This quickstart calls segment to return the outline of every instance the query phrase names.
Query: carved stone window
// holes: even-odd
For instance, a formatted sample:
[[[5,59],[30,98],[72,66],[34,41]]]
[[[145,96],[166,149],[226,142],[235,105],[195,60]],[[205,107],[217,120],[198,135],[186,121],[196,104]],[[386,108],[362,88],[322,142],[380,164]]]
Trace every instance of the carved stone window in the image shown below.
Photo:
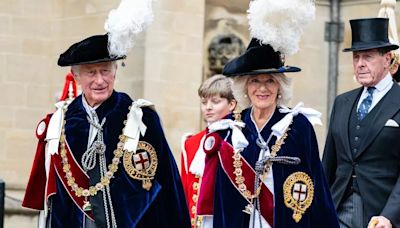
[[[237,57],[245,51],[245,47],[242,40],[233,34],[227,34],[223,35],[219,35],[212,39],[210,44],[208,48],[208,57],[210,74],[221,74],[224,66],[228,61],[236,57]]]

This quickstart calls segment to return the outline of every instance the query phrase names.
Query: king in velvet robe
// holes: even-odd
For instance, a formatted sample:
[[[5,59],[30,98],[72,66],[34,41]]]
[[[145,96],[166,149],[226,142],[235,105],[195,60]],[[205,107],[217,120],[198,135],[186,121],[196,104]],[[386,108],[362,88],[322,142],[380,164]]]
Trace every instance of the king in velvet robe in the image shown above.
[[[175,161],[165,138],[157,113],[151,109],[142,107],[143,115],[142,120],[147,128],[145,135],[140,137],[139,141],[144,141],[152,145],[156,151],[158,162],[156,173],[149,191],[143,188],[141,180],[134,179],[126,172],[121,159],[118,168],[109,184],[114,213],[118,227],[175,227],[190,227],[189,217],[184,194],[177,167]],[[127,118],[128,108],[133,102],[128,95],[114,91],[111,97],[99,106],[96,111],[100,121],[105,117],[106,119],[103,129],[104,142],[106,146],[106,164],[112,164],[113,152],[116,148],[124,126],[124,122]],[[51,227],[82,227],[83,217],[83,210],[75,204],[60,179],[64,173],[57,171],[54,177],[56,192],[49,197],[50,209],[47,220]],[[65,117],[65,132],[67,144],[77,163],[81,166],[81,158],[87,147],[90,124],[87,119],[87,114],[82,102],[82,97],[78,96],[68,107]],[[99,191],[94,197],[89,197],[92,208],[91,215],[98,227],[106,227],[102,194],[103,192]],[[31,174],[31,179],[36,178],[28,184],[24,205],[28,207],[35,198],[43,199],[45,186],[38,186],[33,183],[45,183],[36,181],[46,177]],[[97,160],[96,168],[87,172],[89,179],[89,185],[95,185],[99,180],[99,169]],[[43,157],[36,155],[34,163],[42,164]],[[39,173],[43,173],[43,167],[35,166]]]

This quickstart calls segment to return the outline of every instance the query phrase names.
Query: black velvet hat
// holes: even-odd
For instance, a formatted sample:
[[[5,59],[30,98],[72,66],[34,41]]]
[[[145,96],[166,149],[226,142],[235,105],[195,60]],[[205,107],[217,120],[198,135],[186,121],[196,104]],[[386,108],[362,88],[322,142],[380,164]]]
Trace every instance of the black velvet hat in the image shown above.
[[[125,56],[110,56],[108,49],[108,34],[102,35],[97,35],[89,37],[81,41],[74,44],[63,53],[60,56],[58,60],[58,66],[69,66],[76,65],[97,63],[101,62],[112,61],[120,59],[125,58]]]
[[[344,52],[355,51],[359,51],[380,48],[386,48],[389,50],[394,50],[398,48],[398,45],[392,44],[389,42],[388,35],[388,18],[368,18],[364,19],[358,19],[350,20],[350,22],[352,33],[352,47],[343,49]]]
[[[228,76],[254,75],[259,74],[281,73],[288,72],[298,72],[302,70],[298,67],[290,66],[284,66],[284,59],[280,53],[275,51],[270,45],[266,45],[262,44],[258,39],[253,38],[250,43],[245,53],[238,57],[228,62],[224,67],[222,74]]]

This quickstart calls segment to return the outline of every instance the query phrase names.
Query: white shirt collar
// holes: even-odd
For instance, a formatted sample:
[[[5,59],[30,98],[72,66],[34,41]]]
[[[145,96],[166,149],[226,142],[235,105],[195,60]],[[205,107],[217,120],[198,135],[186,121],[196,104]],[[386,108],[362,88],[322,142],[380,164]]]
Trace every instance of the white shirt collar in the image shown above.
[[[90,119],[94,120],[94,118],[92,114],[92,111],[94,111],[101,105],[96,105],[95,107],[91,107],[87,102],[85,96],[84,98],[84,94],[82,94],[82,102],[86,112]],[[96,136],[98,132],[97,128],[95,128],[90,124],[89,130],[88,141],[87,148],[90,148],[91,145],[96,137]]]
[[[373,99],[369,110],[372,110],[375,106],[386,94],[391,88],[393,84],[393,79],[389,72],[384,78],[375,85],[376,90],[373,93]],[[368,96],[367,87],[364,87],[363,91],[357,105],[357,109],[359,108],[361,104],[363,99]]]
[[[100,105],[95,105],[97,106],[92,107],[88,104],[84,95],[83,93],[82,95],[82,102],[85,109],[87,113],[90,117],[92,117],[91,112],[92,111],[97,109]]]
[[[376,88],[378,92],[382,92],[383,91],[387,88],[393,84],[393,80],[391,75],[389,74],[391,73],[387,73],[387,75],[377,83],[374,87]],[[364,87],[364,90],[368,89],[366,88],[368,87]]]

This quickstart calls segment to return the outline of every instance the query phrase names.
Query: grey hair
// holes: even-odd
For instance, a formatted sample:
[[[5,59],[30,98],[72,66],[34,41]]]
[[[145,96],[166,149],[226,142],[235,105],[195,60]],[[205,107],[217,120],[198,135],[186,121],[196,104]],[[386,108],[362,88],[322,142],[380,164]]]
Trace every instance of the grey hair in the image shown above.
[[[237,76],[233,78],[233,82],[232,89],[234,96],[238,103],[239,109],[245,109],[251,106],[250,100],[248,96],[247,85],[248,80],[252,77],[257,75],[247,75],[243,76]],[[277,106],[281,107],[282,106],[287,106],[292,97],[292,79],[288,77],[282,73],[272,73],[271,75],[278,81],[279,85],[279,93],[280,97],[277,98]]]
[[[71,69],[72,74],[78,76],[79,74],[79,69],[78,65],[73,65],[72,64]]]

